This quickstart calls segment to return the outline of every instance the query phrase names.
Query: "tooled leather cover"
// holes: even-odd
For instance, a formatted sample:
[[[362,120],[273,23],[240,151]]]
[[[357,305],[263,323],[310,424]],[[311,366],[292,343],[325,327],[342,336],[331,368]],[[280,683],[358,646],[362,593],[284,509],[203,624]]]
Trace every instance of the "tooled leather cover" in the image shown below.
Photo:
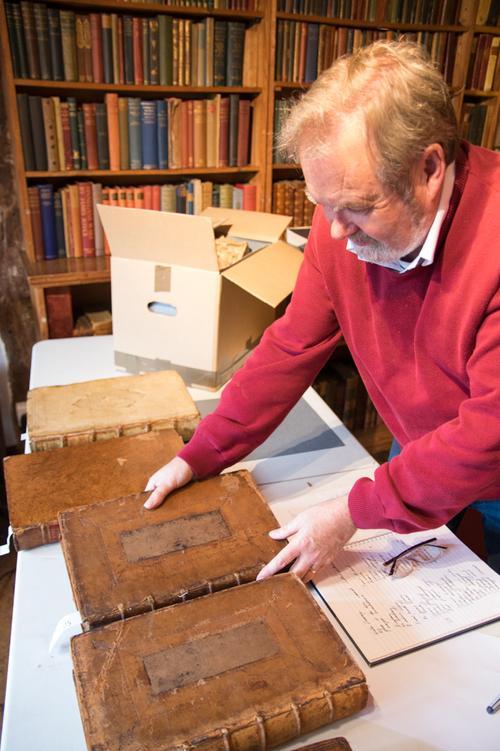
[[[251,751],[270,748],[363,709],[368,693],[364,675],[354,662],[337,633],[301,581],[294,574],[282,574],[263,581],[251,583],[105,626],[72,638],[71,647],[75,682],[87,744],[94,751],[165,751],[182,747],[206,751]]]
[[[4,470],[10,523],[13,529],[17,549],[27,549],[59,540],[60,534],[57,517],[58,513],[70,508],[123,496],[143,490],[149,476],[178,453],[184,444],[179,435],[173,429],[146,433],[130,437],[124,437],[30,454],[11,456],[4,458]]]
[[[134,376],[100,379],[59,386],[39,387],[29,391],[27,399],[27,427],[32,451],[39,451],[126,435],[132,435],[155,429],[174,428],[185,441],[190,438],[200,418],[199,412],[180,375],[174,371],[158,371]]]
[[[75,601],[85,628],[166,605],[255,579],[258,572],[284,546],[283,542],[272,540],[267,533],[279,525],[248,472],[241,470],[191,484],[171,494],[162,506],[151,512],[142,507],[149,493],[141,493],[108,502],[68,511],[59,515],[63,549]]]

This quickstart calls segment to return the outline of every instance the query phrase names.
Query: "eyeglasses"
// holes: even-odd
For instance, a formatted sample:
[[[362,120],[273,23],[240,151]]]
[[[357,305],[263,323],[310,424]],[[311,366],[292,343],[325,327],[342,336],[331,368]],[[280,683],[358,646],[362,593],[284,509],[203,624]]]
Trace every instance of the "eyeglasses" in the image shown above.
[[[405,549],[395,556],[383,562],[383,566],[389,567],[388,575],[402,577],[407,575],[412,571],[415,564],[422,564],[434,562],[441,557],[447,546],[436,544],[437,537],[433,537],[415,544]]]

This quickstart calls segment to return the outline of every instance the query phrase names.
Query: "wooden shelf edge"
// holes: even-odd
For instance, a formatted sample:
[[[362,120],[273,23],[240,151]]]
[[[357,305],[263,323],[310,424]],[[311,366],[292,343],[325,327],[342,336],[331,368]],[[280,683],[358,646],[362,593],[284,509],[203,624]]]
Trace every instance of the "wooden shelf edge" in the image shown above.
[[[223,17],[252,21],[260,21],[264,15],[262,11],[251,11],[227,9],[217,9],[199,8],[191,6],[186,6],[174,5],[151,2],[126,2],[118,0],[73,0],[71,5],[85,9],[97,9],[127,11],[131,13],[138,13],[149,14],[152,12],[159,12],[162,14],[201,17],[211,16],[225,18]],[[67,0],[51,0],[51,4],[58,6],[67,4]]]
[[[30,286],[40,288],[60,286],[73,286],[83,284],[110,282],[110,258],[105,256],[100,257],[78,258],[65,258],[49,260],[40,260],[33,262],[26,260],[27,277]]]
[[[186,167],[180,168],[145,170],[82,170],[60,171],[56,172],[50,171],[34,171],[26,172],[26,178],[30,180],[51,179],[77,179],[93,177],[97,178],[134,177],[142,177],[146,176],[151,177],[180,176],[185,175],[189,177],[196,175],[215,175],[249,173],[255,173],[260,170],[257,166],[248,165],[239,167],[197,168]]]
[[[195,94],[235,94],[258,95],[262,93],[262,88],[253,86],[196,86],[174,85],[169,86],[103,83],[72,81],[61,81],[25,78],[15,78],[14,83],[17,89],[66,90],[73,92],[77,91],[116,92],[139,94],[152,94],[169,93],[178,95]]]

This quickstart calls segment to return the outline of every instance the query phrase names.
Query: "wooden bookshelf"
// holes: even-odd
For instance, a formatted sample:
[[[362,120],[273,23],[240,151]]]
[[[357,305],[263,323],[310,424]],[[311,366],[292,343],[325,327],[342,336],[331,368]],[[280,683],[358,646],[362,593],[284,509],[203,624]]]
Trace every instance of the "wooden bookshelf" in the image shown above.
[[[106,186],[164,184],[177,184],[195,178],[212,181],[216,184],[245,182],[256,186],[257,208],[264,209],[266,191],[264,166],[266,162],[267,145],[265,131],[268,103],[268,55],[266,43],[270,36],[268,9],[246,10],[214,9],[155,3],[121,2],[117,0],[55,0],[44,3],[32,3],[83,14],[98,13],[125,15],[146,19],[165,16],[196,23],[208,18],[229,22],[235,21],[244,24],[244,53],[241,86],[220,85],[216,86],[103,83],[75,80],[47,80],[15,76],[11,54],[5,2],[0,0],[0,59],[14,155],[14,165],[22,222],[27,272],[39,338],[47,338],[49,334],[44,290],[61,285],[68,285],[76,291],[76,287],[109,282],[109,258],[63,258],[44,260],[36,255],[27,189],[38,184],[49,183],[56,190],[68,183],[89,180]],[[176,97],[183,100],[210,98],[217,94],[226,97],[236,95],[250,101],[252,125],[249,163],[237,166],[199,167],[175,167],[167,169],[127,169],[25,170],[17,95],[23,94],[39,97],[74,97],[78,103],[101,101],[108,92],[148,100]]]

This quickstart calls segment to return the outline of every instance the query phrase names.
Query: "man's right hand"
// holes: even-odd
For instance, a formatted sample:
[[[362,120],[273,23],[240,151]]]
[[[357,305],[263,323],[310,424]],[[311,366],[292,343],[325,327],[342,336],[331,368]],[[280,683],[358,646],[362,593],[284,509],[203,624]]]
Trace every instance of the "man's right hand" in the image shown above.
[[[176,489],[181,487],[186,484],[193,478],[194,474],[191,468],[184,460],[179,457],[175,458],[155,472],[149,479],[144,491],[152,491],[151,494],[144,504],[145,508],[151,510],[161,505],[169,493]]]

